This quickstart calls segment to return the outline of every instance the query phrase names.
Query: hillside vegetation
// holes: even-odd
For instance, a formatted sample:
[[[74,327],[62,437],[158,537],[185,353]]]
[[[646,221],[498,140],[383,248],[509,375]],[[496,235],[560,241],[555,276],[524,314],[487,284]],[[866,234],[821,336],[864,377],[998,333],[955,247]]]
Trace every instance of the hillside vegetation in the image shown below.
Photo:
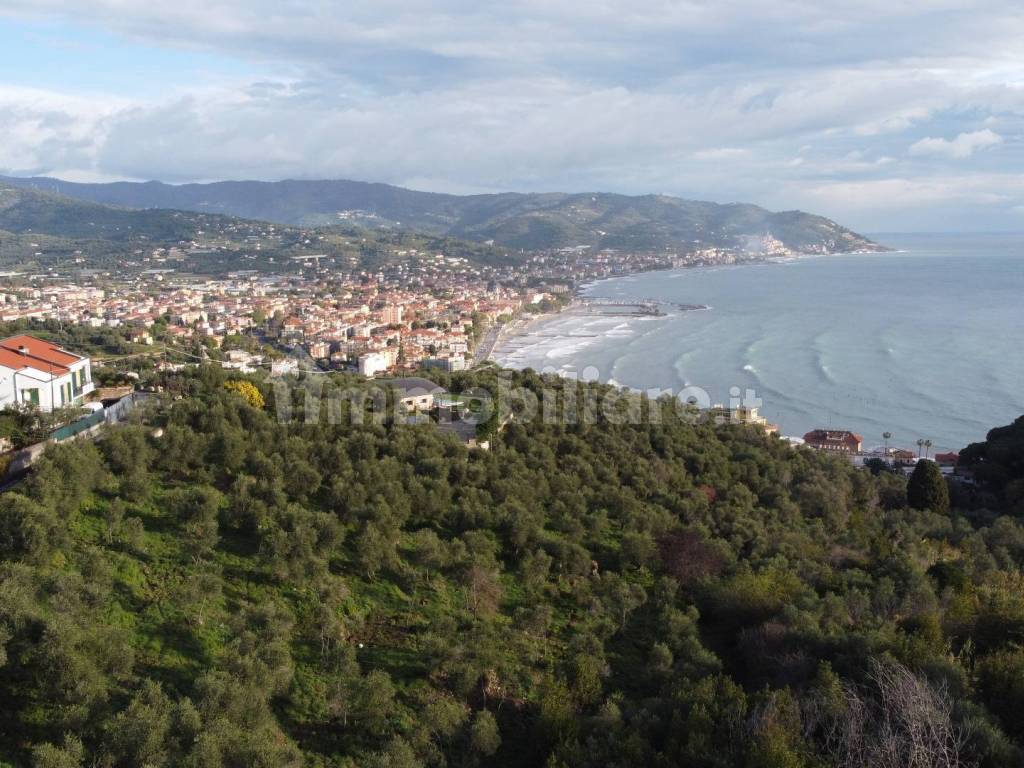
[[[181,257],[172,265],[192,272],[221,273],[232,270],[290,271],[296,268],[291,258],[321,254],[340,260],[342,265],[374,268],[394,259],[393,251],[411,249],[460,257],[482,264],[512,264],[517,257],[502,249],[446,236],[422,235],[396,230],[367,230],[351,224],[323,229],[283,226],[226,215],[180,210],[115,208],[29,187],[0,185],[0,267],[42,268],[52,266],[63,270],[74,264],[95,268],[123,267],[128,260],[137,264],[156,250],[178,249]]]
[[[273,389],[225,385],[224,371],[205,368],[166,379],[167,404],[142,423],[110,431],[103,440],[53,447],[26,482],[0,498],[0,763],[46,767],[97,766],[686,766],[691,767],[1020,766],[1024,694],[1024,529],[1016,518],[910,509],[901,476],[869,473],[745,428],[697,424],[665,400],[644,405],[656,416],[627,424],[612,411],[589,424],[512,420],[489,451],[469,450],[429,425],[352,424],[348,415],[306,423],[297,391],[295,420],[278,422]],[[578,386],[526,372],[508,376],[533,392]],[[440,379],[454,389],[496,385],[495,373]],[[586,384],[576,405],[607,389]]]
[[[389,227],[496,243],[512,248],[543,249],[579,245],[629,250],[678,249],[695,245],[729,247],[746,245],[748,238],[771,234],[793,249],[838,252],[880,248],[876,244],[828,219],[798,211],[774,213],[750,204],[718,204],[660,195],[632,196],[603,193],[570,194],[558,193],[510,193],[461,196],[414,191],[388,185],[349,181],[218,182],[209,184],[168,185],[157,182],[141,183],[81,184],[43,178],[32,179],[0,178],[1,183],[52,191],[89,201],[129,208],[165,208],[225,214],[297,226],[329,226],[344,221],[364,224],[370,228]]]

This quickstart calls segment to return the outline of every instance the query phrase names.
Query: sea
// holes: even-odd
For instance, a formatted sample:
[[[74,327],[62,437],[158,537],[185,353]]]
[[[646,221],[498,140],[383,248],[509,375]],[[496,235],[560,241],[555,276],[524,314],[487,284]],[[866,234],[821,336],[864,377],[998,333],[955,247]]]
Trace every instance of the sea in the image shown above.
[[[888,444],[917,451],[918,439],[932,440],[934,451],[956,450],[984,438],[988,430],[1024,415],[1024,234],[880,234],[872,236],[892,252],[799,257],[755,264],[649,272],[600,280],[582,287],[582,296],[662,302],[663,316],[635,316],[614,310],[565,312],[536,322],[523,333],[500,340],[493,358],[503,365],[603,381],[638,390],[663,390],[689,398],[701,390],[712,403],[728,404],[736,397],[760,404],[760,411],[786,435],[798,437],[815,428],[848,429],[863,435],[865,450],[883,445],[883,432],[893,434]],[[683,310],[680,305],[704,305],[706,310]]]

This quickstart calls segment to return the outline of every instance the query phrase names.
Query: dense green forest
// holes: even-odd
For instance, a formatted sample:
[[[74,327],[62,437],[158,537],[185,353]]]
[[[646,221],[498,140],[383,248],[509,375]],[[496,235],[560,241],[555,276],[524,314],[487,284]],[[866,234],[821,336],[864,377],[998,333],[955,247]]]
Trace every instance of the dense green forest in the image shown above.
[[[296,419],[281,422],[273,388],[261,381],[262,396],[226,382],[224,371],[207,367],[164,380],[166,400],[140,423],[113,429],[103,439],[53,446],[26,481],[0,496],[0,764],[61,768],[83,766],[582,766],[811,767],[1022,765],[1024,693],[1024,526],[1007,512],[1005,489],[953,499],[952,512],[909,507],[906,479],[890,472],[873,474],[745,428],[697,423],[669,401],[645,402],[646,419],[512,420],[486,451],[468,449],[433,426],[298,418],[304,398],[294,392]],[[493,387],[500,374],[533,391],[584,386],[527,372],[443,377],[451,388]],[[993,466],[1006,455],[977,446],[970,459]],[[935,497],[922,472],[917,500]]]

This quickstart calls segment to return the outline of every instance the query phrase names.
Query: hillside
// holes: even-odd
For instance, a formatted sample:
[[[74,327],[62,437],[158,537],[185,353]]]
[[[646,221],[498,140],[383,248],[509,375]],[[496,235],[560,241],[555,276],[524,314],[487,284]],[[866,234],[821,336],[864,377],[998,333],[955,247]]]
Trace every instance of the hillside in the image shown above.
[[[277,419],[274,387],[228,389],[220,368],[161,378],[166,400],[144,423],[116,429],[97,443],[81,441],[50,449],[29,480],[0,497],[0,762],[38,766],[242,766],[259,768],[417,766],[686,766],[690,768],[842,768],[888,766],[1011,768],[1022,764],[1024,529],[1016,518],[910,509],[902,476],[869,473],[748,429],[696,423],[663,400],[656,419],[582,418],[571,424],[516,418],[487,451],[469,450],[429,425],[353,424],[347,413],[356,379],[338,378],[327,385],[347,392],[340,418],[304,419],[302,387],[292,393],[295,420]],[[565,388],[583,386],[596,398],[612,390],[522,372],[507,381],[579,410],[591,398]],[[439,379],[452,389],[498,385],[493,373]]]
[[[449,236],[423,235],[395,230],[368,230],[351,223],[320,230],[309,227],[284,226],[223,214],[167,209],[129,209],[91,202],[40,189],[12,186],[0,182],[0,267],[65,267],[77,258],[85,266],[108,268],[131,261],[157,248],[182,250],[184,261],[180,266],[189,270],[210,273],[239,269],[287,270],[289,258],[319,253],[371,268],[388,260],[392,251],[412,248],[463,257],[478,263],[499,264],[515,260],[506,250]],[[201,255],[190,257],[192,249]]]
[[[700,243],[709,246],[729,247],[744,244],[747,238],[771,234],[793,249],[838,253],[879,247],[874,243],[828,219],[797,211],[774,213],[753,205],[702,202],[658,195],[634,197],[614,194],[513,193],[461,196],[414,191],[388,185],[349,181],[218,182],[207,184],[169,185],[157,182],[139,183],[82,184],[44,178],[20,179],[0,178],[1,182],[25,188],[37,188],[101,204],[133,208],[164,208],[226,214],[297,226],[324,226],[350,221],[372,227],[390,227],[496,243],[513,248],[538,249],[578,245],[622,249],[678,249]]]
[[[157,210],[132,210],[116,208],[30,188],[19,188],[0,183],[0,230],[22,234],[36,233],[75,239],[100,239],[110,241],[127,241],[144,237],[154,240],[171,241],[190,239],[207,223],[218,227],[229,223],[230,217],[201,215],[189,212]]]

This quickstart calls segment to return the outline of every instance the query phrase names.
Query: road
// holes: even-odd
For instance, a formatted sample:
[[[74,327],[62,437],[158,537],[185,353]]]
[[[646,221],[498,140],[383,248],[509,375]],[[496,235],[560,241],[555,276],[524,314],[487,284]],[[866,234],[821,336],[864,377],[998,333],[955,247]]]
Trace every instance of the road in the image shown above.
[[[480,365],[488,360],[497,342],[504,325],[505,324],[496,324],[488,328],[474,352],[472,366]]]

